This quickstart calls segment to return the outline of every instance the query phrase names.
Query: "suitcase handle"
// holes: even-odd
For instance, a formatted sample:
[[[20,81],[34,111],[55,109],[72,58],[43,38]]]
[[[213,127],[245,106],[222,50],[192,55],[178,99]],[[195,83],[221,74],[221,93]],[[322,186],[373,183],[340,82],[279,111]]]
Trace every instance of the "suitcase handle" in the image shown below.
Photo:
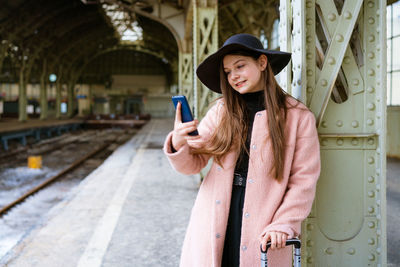
[[[292,245],[295,247],[294,260],[294,266],[296,267],[300,267],[301,265],[301,256],[300,252],[301,246],[301,242],[299,239],[295,238],[291,239],[288,239],[286,242],[286,246]],[[260,245],[261,255],[261,267],[266,267],[268,266],[267,257],[267,252],[271,245],[271,242],[267,242],[265,252],[262,248],[262,245]]]

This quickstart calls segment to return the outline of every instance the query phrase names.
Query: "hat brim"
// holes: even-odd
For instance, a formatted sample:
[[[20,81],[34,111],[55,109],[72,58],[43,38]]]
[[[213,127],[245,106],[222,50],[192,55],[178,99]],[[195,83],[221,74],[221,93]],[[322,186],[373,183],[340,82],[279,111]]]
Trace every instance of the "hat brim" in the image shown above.
[[[211,55],[206,58],[196,69],[196,73],[201,82],[211,90],[217,93],[221,93],[219,71],[220,63],[224,56],[234,51],[243,50],[258,52],[261,54],[265,54],[275,75],[279,73],[289,62],[291,58],[291,53],[284,52],[280,51],[259,49],[250,48],[244,45],[234,43],[222,47],[217,51]]]

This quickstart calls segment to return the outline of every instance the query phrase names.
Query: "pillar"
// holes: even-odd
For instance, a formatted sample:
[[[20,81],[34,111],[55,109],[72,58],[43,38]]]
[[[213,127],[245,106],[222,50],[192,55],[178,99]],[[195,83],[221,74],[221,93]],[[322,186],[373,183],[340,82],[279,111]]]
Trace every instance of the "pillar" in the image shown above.
[[[321,147],[322,172],[317,187],[316,198],[310,215],[303,224],[302,230],[303,252],[303,266],[386,266],[386,167],[385,134],[386,103],[385,99],[386,65],[385,35],[386,31],[386,0],[362,0],[346,1],[322,0],[281,0],[280,10],[281,22],[281,47],[290,49],[293,54],[292,61],[292,78],[288,73],[284,73],[288,91],[308,105],[316,117]]]

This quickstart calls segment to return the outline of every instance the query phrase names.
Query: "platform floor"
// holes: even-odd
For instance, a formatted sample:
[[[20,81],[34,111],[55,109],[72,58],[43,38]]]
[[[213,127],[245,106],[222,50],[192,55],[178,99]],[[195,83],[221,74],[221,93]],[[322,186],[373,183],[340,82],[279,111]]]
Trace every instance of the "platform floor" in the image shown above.
[[[46,266],[50,267],[71,266],[90,267],[99,266],[178,266],[180,251],[193,202],[197,192],[199,179],[198,175],[190,176],[181,175],[172,170],[161,148],[166,135],[173,125],[173,120],[151,120],[136,136],[116,151],[96,170],[89,176],[72,192],[67,199],[53,209],[43,220],[37,228],[30,233],[28,237],[3,258],[0,263],[9,266]]]
[[[0,261],[0,266],[39,266],[43,267],[64,266],[92,267],[101,266],[105,267],[124,266],[178,266],[180,251],[193,202],[197,193],[199,177],[181,175],[172,170],[161,149],[166,134],[172,127],[174,121],[153,119],[139,131],[136,136],[117,150],[96,170],[71,192],[67,198],[52,210],[26,238]],[[388,237],[388,266],[400,266],[399,242],[400,238],[400,216],[400,160],[388,159],[387,189]]]

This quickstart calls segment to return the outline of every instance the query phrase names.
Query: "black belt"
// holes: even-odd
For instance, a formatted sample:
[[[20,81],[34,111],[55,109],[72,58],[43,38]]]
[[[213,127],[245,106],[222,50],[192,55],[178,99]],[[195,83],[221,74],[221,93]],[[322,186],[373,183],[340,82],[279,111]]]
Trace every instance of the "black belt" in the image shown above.
[[[235,185],[245,187],[246,185],[246,176],[242,175],[238,173],[234,173],[233,181],[233,185]]]

